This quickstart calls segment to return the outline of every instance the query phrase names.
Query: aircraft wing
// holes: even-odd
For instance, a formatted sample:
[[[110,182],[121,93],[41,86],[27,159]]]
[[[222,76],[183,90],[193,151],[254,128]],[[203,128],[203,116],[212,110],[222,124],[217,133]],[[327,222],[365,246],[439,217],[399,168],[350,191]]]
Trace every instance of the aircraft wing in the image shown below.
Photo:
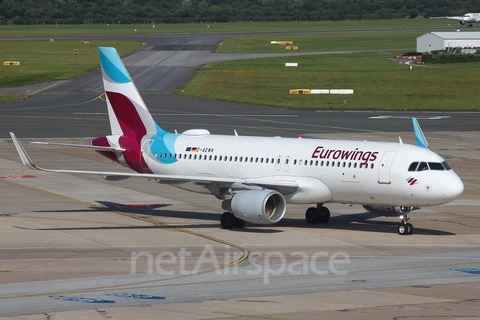
[[[430,17],[430,19],[449,19],[460,20],[464,20],[464,17],[462,16],[447,16],[443,17]]]
[[[196,176],[178,175],[158,174],[138,173],[134,172],[130,173],[101,171],[74,170],[58,169],[48,169],[37,166],[31,159],[14,133],[10,132],[11,137],[23,164],[28,168],[47,172],[60,173],[85,174],[99,175],[104,176],[104,179],[112,181],[122,180],[132,177],[137,177],[149,179],[154,179],[166,184],[174,184],[192,182],[200,185],[219,184],[238,189],[247,189],[257,187],[261,187],[269,189],[273,189],[285,194],[293,193],[297,190],[299,186],[295,181],[272,178],[244,179],[225,178],[212,176]]]

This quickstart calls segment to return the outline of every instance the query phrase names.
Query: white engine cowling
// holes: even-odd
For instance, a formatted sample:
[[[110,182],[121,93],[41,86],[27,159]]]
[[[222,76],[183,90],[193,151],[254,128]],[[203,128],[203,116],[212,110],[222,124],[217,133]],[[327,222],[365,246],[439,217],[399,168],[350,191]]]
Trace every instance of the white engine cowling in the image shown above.
[[[282,219],[286,211],[286,201],[282,194],[273,190],[264,189],[262,190],[249,190],[236,192],[231,200],[222,201],[222,206],[224,209],[232,212],[234,216],[245,221],[257,224],[272,224],[276,223]]]
[[[367,205],[363,205],[364,209],[365,209],[370,212],[374,213],[381,216],[399,216],[402,214],[400,209],[399,207],[391,206],[385,206]]]

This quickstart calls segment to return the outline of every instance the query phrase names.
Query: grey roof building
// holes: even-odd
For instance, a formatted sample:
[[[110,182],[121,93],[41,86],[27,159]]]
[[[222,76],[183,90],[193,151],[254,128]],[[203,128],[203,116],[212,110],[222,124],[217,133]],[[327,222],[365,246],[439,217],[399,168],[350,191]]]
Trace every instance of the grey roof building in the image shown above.
[[[417,38],[417,52],[430,52],[433,50],[448,50],[452,51],[456,50],[460,50],[460,52],[465,52],[476,51],[477,48],[480,49],[480,32],[431,32],[418,37]]]

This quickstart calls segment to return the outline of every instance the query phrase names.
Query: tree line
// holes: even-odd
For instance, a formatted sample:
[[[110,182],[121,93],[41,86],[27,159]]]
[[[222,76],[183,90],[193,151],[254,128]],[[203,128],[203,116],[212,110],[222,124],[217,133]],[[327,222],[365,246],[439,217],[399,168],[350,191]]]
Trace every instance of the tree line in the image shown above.
[[[212,21],[220,22],[241,21],[274,21],[367,19],[410,18],[455,15],[462,15],[468,12],[480,12],[480,0],[321,0],[2,0],[0,4],[0,24],[74,24],[97,23],[170,23]]]

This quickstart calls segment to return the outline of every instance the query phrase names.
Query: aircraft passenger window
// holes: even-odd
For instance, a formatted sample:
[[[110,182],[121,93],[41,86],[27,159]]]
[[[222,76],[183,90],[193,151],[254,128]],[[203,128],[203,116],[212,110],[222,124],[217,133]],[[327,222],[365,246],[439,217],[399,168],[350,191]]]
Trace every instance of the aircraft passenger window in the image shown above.
[[[255,159],[255,163],[258,163],[258,159],[259,160],[257,156]],[[280,159],[278,159],[278,163],[280,163]]]
[[[333,161],[332,160],[331,166],[334,167],[335,166],[335,162]]]
[[[212,155],[210,155],[209,158],[210,162],[212,159]]]
[[[321,164],[321,166],[324,166],[324,161],[322,159]]]
[[[192,158],[192,154],[190,154],[189,157],[190,161]]]
[[[346,162],[343,162],[343,167],[346,167]]]
[[[354,168],[358,167],[357,166],[357,163],[354,163]]]
[[[237,162],[237,158],[239,157],[235,156],[234,161]]]
[[[374,164],[372,163],[371,165],[371,169],[373,169],[374,168]]]
[[[442,164],[446,170],[451,170],[451,169],[447,163],[446,162],[445,160],[443,163],[442,161]]]
[[[315,166],[318,166],[319,162],[317,159],[315,162]]]
[[[348,168],[351,168],[351,163],[349,161],[348,166]]]
[[[260,161],[262,164],[264,160],[263,156],[260,160]]]
[[[428,170],[428,166],[426,162],[421,162],[417,168],[416,172],[417,171],[421,171]]]
[[[297,164],[297,160],[295,159],[293,163],[295,166]]]
[[[434,170],[441,171],[445,170],[444,165],[443,167],[442,163],[430,162],[428,164],[431,170]]]
[[[337,167],[340,167],[341,163],[339,162],[337,162]]]
[[[277,160],[277,164],[280,164],[281,159],[279,157]],[[258,159],[258,158],[257,157],[257,159]]]
[[[232,155],[231,157],[230,155],[229,161],[231,162],[233,159]]]
[[[310,160],[310,166],[314,165],[313,164],[313,160]]]

